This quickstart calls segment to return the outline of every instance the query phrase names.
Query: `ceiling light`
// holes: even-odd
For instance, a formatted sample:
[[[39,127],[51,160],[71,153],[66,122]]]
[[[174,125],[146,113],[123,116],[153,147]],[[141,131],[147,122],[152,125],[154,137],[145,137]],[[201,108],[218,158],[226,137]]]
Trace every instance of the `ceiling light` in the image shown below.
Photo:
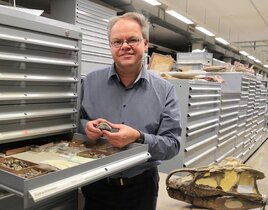
[[[195,28],[205,34],[209,36],[214,36],[216,35],[203,27],[199,26],[196,26]]]
[[[143,0],[146,2],[154,6],[158,6],[162,4],[158,1],[156,0]]]
[[[249,54],[247,52],[243,51],[239,51],[239,53],[245,56],[248,56]]]
[[[249,55],[248,58],[254,60],[256,60],[256,58],[252,56]]]
[[[177,12],[173,10],[166,10],[166,14],[167,13],[178,19],[183,22],[187,24],[193,24],[194,22],[187,18]]]
[[[225,45],[228,45],[231,44],[227,41],[220,37],[216,37],[215,39],[219,42]]]
[[[237,46],[236,46],[232,44],[232,46],[230,43],[230,46],[229,44],[230,48],[236,51],[239,51]]]
[[[264,65],[265,68],[268,68],[268,65]]]

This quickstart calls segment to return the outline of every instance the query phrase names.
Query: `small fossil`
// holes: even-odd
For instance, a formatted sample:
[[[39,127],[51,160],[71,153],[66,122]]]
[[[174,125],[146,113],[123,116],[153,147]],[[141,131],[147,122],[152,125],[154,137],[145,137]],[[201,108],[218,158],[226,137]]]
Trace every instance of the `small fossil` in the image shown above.
[[[103,158],[109,155],[107,152],[103,152],[92,150],[88,150],[81,152],[76,155],[81,156],[87,158],[98,159]]]
[[[103,122],[100,123],[95,127],[101,130],[106,130],[111,132],[112,130],[112,129],[107,123]]]
[[[31,168],[31,169],[25,172],[26,173],[18,174],[21,178],[22,177],[26,179],[28,179],[44,174],[44,171],[43,171],[39,169]]]
[[[1,166],[9,168],[13,170],[20,170],[26,168],[28,168],[29,167],[27,163],[23,161],[15,159],[8,159],[4,160],[1,164]]]

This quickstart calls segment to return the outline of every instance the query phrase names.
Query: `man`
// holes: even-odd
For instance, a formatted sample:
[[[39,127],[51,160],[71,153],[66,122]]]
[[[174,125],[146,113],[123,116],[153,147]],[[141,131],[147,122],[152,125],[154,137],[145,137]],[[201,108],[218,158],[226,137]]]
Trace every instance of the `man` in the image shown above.
[[[82,188],[85,199],[85,210],[155,210],[157,201],[159,176],[156,167],[160,164],[160,160],[170,159],[178,153],[179,149],[179,142],[181,130],[178,102],[174,88],[171,84],[150,71],[146,70],[143,64],[145,53],[148,49],[148,43],[149,25],[144,16],[137,13],[126,13],[124,15],[112,18],[108,25],[108,36],[112,55],[115,63],[110,67],[89,73],[84,79],[82,86],[82,97],[81,106],[82,116],[81,123],[87,136],[91,141],[95,141],[102,136],[106,137],[107,141],[114,146],[120,148],[132,143],[137,142],[147,144],[152,158],[147,162],[134,167],[116,175],[96,182]],[[101,122],[106,122],[113,128],[117,130],[117,132],[102,131],[95,127]]]

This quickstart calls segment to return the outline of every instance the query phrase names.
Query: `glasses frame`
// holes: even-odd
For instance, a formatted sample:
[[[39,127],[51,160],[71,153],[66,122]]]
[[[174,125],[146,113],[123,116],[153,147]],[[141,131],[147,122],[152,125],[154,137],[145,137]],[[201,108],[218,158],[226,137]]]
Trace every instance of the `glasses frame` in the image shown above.
[[[145,38],[138,38],[137,36],[136,40],[137,42],[132,43],[131,44],[131,40],[133,42],[133,39],[135,38],[130,38],[129,40],[123,39],[125,40],[120,40],[110,41],[110,45],[115,48],[121,48],[125,42],[128,46],[132,46],[131,47],[139,45],[144,39]],[[119,42],[120,41],[122,42],[119,44],[117,43],[117,44],[114,42]]]

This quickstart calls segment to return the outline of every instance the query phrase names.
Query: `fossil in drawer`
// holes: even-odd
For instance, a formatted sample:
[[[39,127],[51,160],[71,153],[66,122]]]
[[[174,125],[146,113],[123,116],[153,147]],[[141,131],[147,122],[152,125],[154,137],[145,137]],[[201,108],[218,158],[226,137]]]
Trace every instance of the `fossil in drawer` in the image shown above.
[[[110,155],[110,153],[96,150],[87,150],[80,152],[76,155],[88,158],[97,159],[103,158]]]
[[[35,177],[43,175],[49,173],[50,171],[37,167],[31,167],[33,168],[29,168],[18,172],[17,175],[25,179],[31,179]]]
[[[10,157],[7,158],[1,158],[0,161],[0,168],[11,172],[18,171],[31,167],[36,165],[38,165],[32,162],[27,161],[16,158]]]
[[[257,179],[262,179],[266,176],[262,172],[258,171],[247,165],[243,164],[237,159],[232,157],[228,157],[218,164],[212,164],[205,167],[191,168],[193,169],[188,168],[180,169],[170,172],[166,179],[167,190],[170,197],[179,200],[201,207],[218,210],[243,210],[264,207],[267,203],[267,198],[259,192],[257,185]],[[170,177],[177,173],[184,173],[185,176],[179,176],[170,180]]]
[[[0,161],[0,169],[8,171],[16,175],[25,179],[30,179],[47,173],[52,172],[52,170],[48,170],[40,168],[39,168],[38,164],[24,160],[12,157],[7,157],[9,158],[1,158]]]

